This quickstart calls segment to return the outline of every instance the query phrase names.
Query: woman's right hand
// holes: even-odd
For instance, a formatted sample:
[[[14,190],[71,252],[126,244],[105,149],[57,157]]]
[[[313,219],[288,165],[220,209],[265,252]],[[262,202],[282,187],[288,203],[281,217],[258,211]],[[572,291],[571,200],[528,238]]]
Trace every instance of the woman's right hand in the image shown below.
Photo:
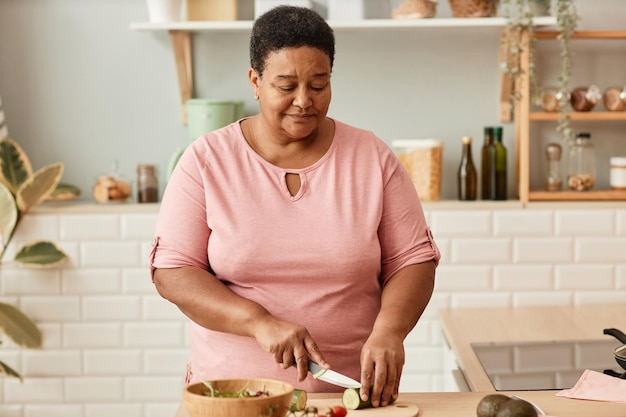
[[[314,361],[324,368],[329,369],[330,367],[324,358],[317,345],[305,327],[290,322],[284,321],[268,315],[268,316],[258,320],[255,320],[254,335],[261,348],[271,354],[276,362],[282,365],[283,369],[286,369],[294,364],[294,359],[297,366],[298,374],[298,381],[305,381],[308,371],[308,360],[310,359]]]

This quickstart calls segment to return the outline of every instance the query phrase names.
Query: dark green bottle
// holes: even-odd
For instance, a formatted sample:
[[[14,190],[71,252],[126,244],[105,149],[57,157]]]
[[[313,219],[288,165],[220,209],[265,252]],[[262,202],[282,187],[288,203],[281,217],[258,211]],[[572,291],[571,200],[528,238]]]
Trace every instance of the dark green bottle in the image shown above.
[[[494,127],[495,147],[495,200],[507,200],[507,150],[502,141],[502,135],[503,131],[501,126]]]
[[[472,137],[466,136],[462,138],[463,148],[461,162],[458,171],[458,200],[476,200],[477,196],[477,172],[472,157],[472,148],[471,150]]]
[[[496,198],[495,181],[496,183],[495,172],[496,158],[495,154],[494,127],[484,127],[484,141],[481,153],[481,198],[484,200],[495,200]]]

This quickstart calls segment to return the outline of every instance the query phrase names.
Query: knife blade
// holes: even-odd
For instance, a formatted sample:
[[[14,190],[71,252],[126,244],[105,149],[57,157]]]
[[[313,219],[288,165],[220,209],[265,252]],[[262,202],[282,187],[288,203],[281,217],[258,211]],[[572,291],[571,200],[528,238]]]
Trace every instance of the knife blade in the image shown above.
[[[315,379],[318,379],[331,384],[346,388],[361,388],[362,384],[353,379],[335,371],[328,369],[322,368],[320,365],[310,360],[308,362],[308,369]]]

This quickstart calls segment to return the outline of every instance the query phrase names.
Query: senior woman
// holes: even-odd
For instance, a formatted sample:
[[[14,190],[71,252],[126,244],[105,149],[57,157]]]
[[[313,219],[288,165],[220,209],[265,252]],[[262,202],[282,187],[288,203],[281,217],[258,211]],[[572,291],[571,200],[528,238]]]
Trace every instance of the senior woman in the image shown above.
[[[199,137],[188,147],[170,178],[162,200],[150,262],[153,279],[159,294],[176,305],[190,319],[191,345],[186,382],[233,377],[263,377],[286,381],[309,392],[335,392],[342,389],[307,376],[308,358],[362,382],[361,397],[367,400],[372,385],[371,398],[373,406],[386,405],[397,395],[405,357],[403,341],[416,324],[431,298],[439,252],[427,225],[415,188],[389,147],[374,134],[326,117],[331,100],[331,75],[335,51],[334,32],[318,14],[307,8],[280,6],[261,15],[252,26],[248,77],[261,112]]]

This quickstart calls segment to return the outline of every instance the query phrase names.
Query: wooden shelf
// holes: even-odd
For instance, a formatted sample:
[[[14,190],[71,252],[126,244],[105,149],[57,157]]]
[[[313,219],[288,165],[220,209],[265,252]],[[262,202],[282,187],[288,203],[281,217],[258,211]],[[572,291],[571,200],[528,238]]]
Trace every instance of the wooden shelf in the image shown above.
[[[500,17],[489,17],[487,18],[442,18],[420,19],[369,19],[349,21],[335,21],[329,20],[328,22],[332,28],[339,31],[350,30],[387,30],[433,28],[504,28],[507,24],[506,18]],[[230,31],[234,32],[251,30],[254,21],[178,21],[164,23],[134,22],[130,24],[130,30],[149,31],[166,31],[177,30],[194,32],[211,31]],[[535,26],[556,26],[556,19],[552,17],[536,17],[534,21]]]
[[[595,111],[590,112],[569,112],[568,114],[571,120],[576,121],[617,121],[622,120],[626,121],[626,111],[611,111],[613,112],[605,111]],[[529,120],[534,121],[559,121],[559,114],[555,112],[543,112],[529,112]]]
[[[531,190],[529,193],[529,200],[532,201],[618,201],[626,201],[626,190],[593,190],[580,192],[567,190],[550,192],[543,190]]]
[[[185,125],[187,121],[185,104],[187,100],[193,97],[194,80],[192,64],[192,58],[193,54],[191,38],[192,33],[218,32],[249,33],[253,25],[253,21],[181,21],[161,23],[141,22],[130,23],[130,29],[138,31],[166,32],[170,34],[175,60],[180,93],[180,103],[182,110],[182,121]],[[507,26],[507,19],[503,17],[490,17],[486,18],[441,18],[419,19],[370,19],[350,21],[327,21],[336,32],[375,31],[395,31],[444,30],[449,33],[458,30],[471,30],[490,29],[500,31]],[[535,17],[534,22],[535,27],[548,27],[556,25],[556,18],[548,17]],[[463,36],[454,32],[454,36]]]
[[[565,202],[580,201],[626,201],[626,190],[595,190],[580,192],[566,190],[554,192],[530,189],[530,122],[557,122],[559,118],[559,112],[530,111],[530,87],[526,76],[521,78],[518,87],[522,97],[520,104],[516,109],[515,119],[516,125],[516,164],[518,180],[519,201],[525,206],[529,201],[561,201]],[[626,112],[592,111],[588,112],[568,112],[571,121],[613,122],[626,121]],[[578,31],[572,34],[571,40],[626,40],[626,31]],[[556,40],[559,32],[538,30],[532,33],[536,40]],[[527,72],[529,68],[530,57],[528,48],[523,48],[520,60],[521,71]],[[523,43],[528,42],[529,36],[527,30],[523,34]]]

